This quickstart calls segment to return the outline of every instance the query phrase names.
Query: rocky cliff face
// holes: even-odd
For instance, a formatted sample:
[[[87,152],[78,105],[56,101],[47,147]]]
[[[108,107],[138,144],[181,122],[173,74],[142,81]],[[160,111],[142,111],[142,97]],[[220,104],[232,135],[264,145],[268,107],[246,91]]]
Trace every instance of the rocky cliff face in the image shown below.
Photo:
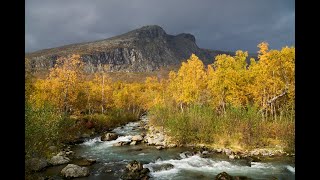
[[[212,63],[215,56],[222,53],[230,54],[231,53],[198,48],[195,38],[192,34],[183,33],[176,35],[169,35],[159,26],[154,25],[152,26],[145,26],[139,29],[134,30],[124,34],[107,39],[98,41],[64,46],[56,48],[42,50],[31,53],[27,53],[25,56],[30,60],[33,70],[45,70],[53,67],[57,58],[73,54],[80,54],[82,59],[86,65],[85,67],[88,72],[93,72],[105,65],[109,66],[108,71],[137,72],[153,71],[163,67],[179,64],[189,58],[192,53],[196,54],[201,59],[207,64]]]

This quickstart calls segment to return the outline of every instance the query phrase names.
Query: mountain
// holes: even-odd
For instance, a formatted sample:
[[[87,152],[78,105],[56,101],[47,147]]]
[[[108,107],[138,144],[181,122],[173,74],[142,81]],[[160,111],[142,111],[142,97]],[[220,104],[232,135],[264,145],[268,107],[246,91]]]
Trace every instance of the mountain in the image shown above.
[[[108,63],[109,67],[109,70],[115,72],[148,72],[157,70],[161,68],[179,64],[189,58],[192,53],[196,54],[205,64],[212,63],[216,55],[225,53],[226,54],[235,54],[230,52],[219,51],[199,48],[196,43],[195,37],[191,34],[183,33],[176,35],[168,35],[160,26],[154,25],[149,26],[144,26],[121,35],[98,41],[74,44],[48,49],[41,50],[34,52],[25,54],[25,57],[30,60],[33,70],[46,70],[53,67],[57,58],[73,54],[79,54],[85,63],[85,67],[87,71],[96,71],[98,67],[101,67]]]

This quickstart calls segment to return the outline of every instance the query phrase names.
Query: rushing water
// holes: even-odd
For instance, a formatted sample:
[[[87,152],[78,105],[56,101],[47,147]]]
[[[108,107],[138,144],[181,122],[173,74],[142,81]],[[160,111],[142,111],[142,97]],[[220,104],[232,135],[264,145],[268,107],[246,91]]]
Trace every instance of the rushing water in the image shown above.
[[[244,176],[254,179],[272,179],[276,177],[278,179],[295,179],[295,167],[292,162],[292,158],[287,157],[275,158],[267,161],[259,162],[253,162],[251,167],[244,165],[243,160],[229,160],[225,155],[217,154],[210,158],[203,158],[197,155],[186,157],[180,154],[185,151],[193,151],[187,148],[174,148],[158,150],[153,146],[148,146],[145,144],[141,144],[130,146],[129,145],[116,147],[113,144],[120,141],[130,141],[133,135],[141,134],[142,130],[139,126],[140,122],[131,122],[124,126],[114,129],[113,131],[120,135],[117,140],[111,141],[101,141],[100,136],[90,139],[85,142],[74,147],[73,149],[78,156],[82,156],[88,158],[96,159],[97,163],[90,167],[91,174],[87,177],[77,179],[89,180],[98,179],[119,179],[126,165],[129,161],[136,160],[142,162],[145,168],[149,168],[151,179],[167,180],[174,179],[184,180],[203,179],[203,180],[212,179],[219,173],[224,171],[231,175]],[[50,175],[58,173],[65,166],[59,166],[47,170],[45,174]],[[172,164],[174,167],[168,170],[155,168],[168,163]],[[142,121],[147,121],[145,117]]]

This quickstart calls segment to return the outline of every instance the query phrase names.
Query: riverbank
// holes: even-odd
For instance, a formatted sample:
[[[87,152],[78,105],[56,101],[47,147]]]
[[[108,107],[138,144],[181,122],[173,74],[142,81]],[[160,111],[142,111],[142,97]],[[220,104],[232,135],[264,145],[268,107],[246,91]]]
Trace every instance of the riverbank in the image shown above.
[[[243,108],[230,108],[223,114],[219,114],[210,107],[197,105],[186,108],[182,111],[181,109],[173,108],[168,105],[151,109],[148,115],[150,119],[150,124],[156,127],[161,127],[165,130],[167,135],[173,137],[177,144],[184,145],[188,145],[186,144],[197,146],[197,144],[216,149],[223,148],[228,148],[237,151],[253,151],[256,149],[267,149],[271,151],[283,151],[289,153],[294,153],[295,148],[295,121],[290,117],[275,120],[269,118],[264,120],[258,110],[253,107]]]
[[[164,148],[173,148],[178,146],[181,147],[190,147],[199,150],[218,153],[222,153],[226,155],[231,159],[237,159],[244,158],[252,156],[270,157],[289,156],[293,157],[295,156],[294,152],[286,152],[284,148],[280,146],[260,148],[246,149],[237,147],[223,146],[215,144],[207,144],[201,143],[185,144],[181,143],[173,137],[168,134],[170,134],[167,129],[162,126],[156,126],[149,123],[144,127],[147,129],[147,133],[145,137],[145,142],[149,145],[161,146]]]
[[[250,155],[249,157],[241,156],[238,160],[235,156],[234,160],[230,157],[234,152],[226,150],[212,149],[202,145],[174,145],[172,141],[169,143],[167,134],[162,136],[162,128],[152,126],[145,115],[139,121],[130,123],[87,138],[82,143],[71,145],[65,145],[66,147],[48,159],[39,159],[26,162],[27,167],[31,167],[30,162],[36,165],[31,173],[26,174],[26,179],[62,179],[67,176],[80,176],[84,179],[100,178],[101,179],[118,179],[121,177],[129,177],[133,175],[147,178],[147,176],[154,179],[164,179],[174,177],[182,179],[193,179],[198,177],[211,178],[216,176],[224,171],[233,176],[240,176],[244,174],[249,177],[269,177],[273,176],[278,177],[292,177],[292,173],[287,169],[294,166],[293,157],[281,156],[273,156],[268,159]],[[139,161],[132,164],[139,164],[139,173],[132,172],[126,167],[135,160]],[[69,172],[74,171],[79,172],[77,175]],[[123,142],[120,146],[116,146],[119,142]],[[143,170],[141,165],[149,170]],[[105,135],[107,134],[115,134],[116,136]],[[261,175],[262,170],[266,175]],[[104,139],[108,137],[111,139]],[[270,173],[275,171],[277,173]],[[229,152],[230,155],[226,156]]]

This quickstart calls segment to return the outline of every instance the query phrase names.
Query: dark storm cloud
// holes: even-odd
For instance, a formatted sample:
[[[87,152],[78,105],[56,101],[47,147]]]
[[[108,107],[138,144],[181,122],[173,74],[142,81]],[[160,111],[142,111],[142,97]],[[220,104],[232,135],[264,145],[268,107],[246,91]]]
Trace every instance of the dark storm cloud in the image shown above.
[[[295,33],[295,11],[294,0],[178,0],[78,0],[47,0],[26,0],[26,36],[25,43],[27,52],[74,43],[103,39],[126,32],[145,25],[158,24],[169,34],[176,34],[184,32],[193,34],[196,38],[198,46],[205,48],[224,50],[236,50],[240,49],[255,53],[257,44],[262,41],[266,41],[271,45],[269,47],[278,49],[286,45],[294,45],[295,41],[294,35]]]

